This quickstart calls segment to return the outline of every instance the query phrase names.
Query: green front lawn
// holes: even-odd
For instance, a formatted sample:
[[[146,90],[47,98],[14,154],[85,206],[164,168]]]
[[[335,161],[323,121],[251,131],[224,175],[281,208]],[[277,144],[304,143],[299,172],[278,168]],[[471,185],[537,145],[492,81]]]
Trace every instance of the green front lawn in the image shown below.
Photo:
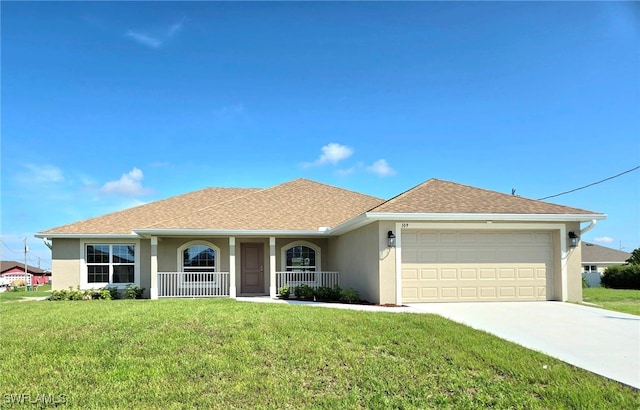
[[[640,315],[640,290],[633,290],[611,289],[601,287],[596,288],[587,288],[583,289],[583,301],[586,302],[595,304],[602,308],[636,315]]]
[[[39,285],[37,291],[26,291],[24,287],[20,287],[18,291],[8,290],[0,293],[0,302],[20,300],[20,299],[38,297],[47,297],[51,296],[51,285]]]
[[[241,302],[228,299],[150,300],[0,303],[0,384],[5,404],[12,394],[29,394],[31,399],[45,393],[71,407],[84,408],[403,408],[412,409],[439,408],[640,408],[640,398],[634,389],[571,366],[557,360],[434,315],[389,313],[372,313],[302,306]]]

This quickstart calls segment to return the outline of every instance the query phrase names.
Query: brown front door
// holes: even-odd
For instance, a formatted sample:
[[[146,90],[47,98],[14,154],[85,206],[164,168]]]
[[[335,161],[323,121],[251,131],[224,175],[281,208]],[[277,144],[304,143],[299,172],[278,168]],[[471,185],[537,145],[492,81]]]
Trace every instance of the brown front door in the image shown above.
[[[264,243],[241,243],[241,293],[265,293],[264,284]]]

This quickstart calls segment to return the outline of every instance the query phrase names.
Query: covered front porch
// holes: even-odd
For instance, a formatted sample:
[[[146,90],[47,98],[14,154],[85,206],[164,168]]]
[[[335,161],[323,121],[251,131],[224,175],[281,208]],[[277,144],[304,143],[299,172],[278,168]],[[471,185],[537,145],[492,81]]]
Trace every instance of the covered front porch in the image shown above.
[[[232,292],[233,288],[230,284],[234,280],[229,272],[200,272],[196,273],[180,272],[158,272],[158,298],[177,298],[184,297],[188,298],[197,297],[229,297],[248,296],[252,294],[240,294]],[[314,289],[322,287],[333,287],[339,284],[339,272],[297,271],[276,271],[275,276],[275,294],[270,292],[269,296],[273,298],[277,297],[281,288],[288,285],[293,290],[296,286],[306,285]],[[256,292],[255,296],[263,296]]]
[[[313,288],[340,286],[340,275],[337,271],[321,269],[323,264],[328,265],[322,256],[328,245],[327,239],[311,238],[236,236],[222,237],[204,237],[150,236],[149,295],[151,299],[178,297],[215,297],[268,296],[275,298],[283,286],[288,286],[292,289],[302,284]]]

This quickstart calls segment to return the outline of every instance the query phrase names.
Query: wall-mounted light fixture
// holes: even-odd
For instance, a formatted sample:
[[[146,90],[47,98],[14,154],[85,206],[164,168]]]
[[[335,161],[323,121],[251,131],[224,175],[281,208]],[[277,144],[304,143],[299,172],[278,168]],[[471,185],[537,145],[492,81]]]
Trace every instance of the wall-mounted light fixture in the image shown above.
[[[578,246],[579,240],[579,236],[577,235],[572,231],[568,233],[569,239],[569,246],[572,248],[574,248]]]
[[[387,238],[387,244],[389,248],[394,248],[396,245],[396,238],[392,231],[388,231]]]

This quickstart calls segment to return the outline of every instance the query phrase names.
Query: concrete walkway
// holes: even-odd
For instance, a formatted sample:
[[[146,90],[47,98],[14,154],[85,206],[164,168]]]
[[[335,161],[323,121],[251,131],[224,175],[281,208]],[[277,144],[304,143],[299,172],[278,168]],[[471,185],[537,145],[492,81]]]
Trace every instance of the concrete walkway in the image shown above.
[[[482,330],[526,347],[546,354],[578,367],[634,387],[640,390],[640,316],[621,313],[571,303],[553,302],[483,302],[481,303],[436,303],[412,304],[408,306],[420,312],[437,314],[476,329]]]
[[[398,307],[389,307],[370,305],[357,305],[272,299],[268,297],[238,297],[238,301],[275,303],[344,309],[374,312],[405,313],[427,313],[436,314],[534,350],[556,358],[575,366],[640,389],[640,316],[615,312],[577,304],[558,302],[499,302],[461,303],[419,303]]]

